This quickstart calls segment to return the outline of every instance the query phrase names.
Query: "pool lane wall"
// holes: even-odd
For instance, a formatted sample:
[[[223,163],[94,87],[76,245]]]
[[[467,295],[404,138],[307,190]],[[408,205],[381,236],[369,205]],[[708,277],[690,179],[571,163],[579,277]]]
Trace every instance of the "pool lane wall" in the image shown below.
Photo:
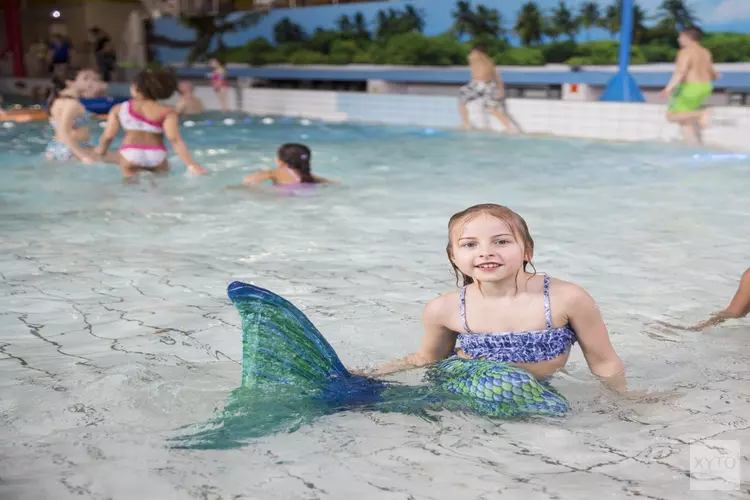
[[[245,87],[234,85],[228,91],[230,111],[262,115],[317,119],[326,121],[418,126],[428,128],[459,128],[461,124],[456,96],[397,94]],[[526,133],[576,138],[615,141],[648,141],[673,142],[681,139],[678,125],[666,121],[666,105],[650,103],[630,103],[523,98],[507,98],[507,109],[511,117]],[[710,125],[703,135],[707,146],[733,151],[750,152],[750,106],[722,106],[714,106]],[[473,125],[501,131],[502,127],[498,120],[484,112],[478,101],[468,107]],[[221,110],[218,98],[210,86],[196,84],[195,92],[208,110]],[[0,92],[13,91],[13,79],[0,80]],[[125,94],[129,86],[125,84],[114,84],[110,87],[115,95]],[[175,95],[168,103],[177,102]]]

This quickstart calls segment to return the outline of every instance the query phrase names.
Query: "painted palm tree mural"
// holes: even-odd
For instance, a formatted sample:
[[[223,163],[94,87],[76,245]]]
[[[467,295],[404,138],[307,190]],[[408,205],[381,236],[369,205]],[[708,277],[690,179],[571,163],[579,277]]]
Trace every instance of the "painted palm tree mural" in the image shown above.
[[[507,36],[506,30],[503,26],[503,21],[502,16],[497,9],[490,8],[482,4],[478,4],[475,11],[472,6],[468,1],[460,0],[452,12],[454,19],[454,23],[451,29],[452,33],[457,39],[462,40],[468,36],[472,39],[487,37],[491,37],[505,40]]]
[[[565,35],[573,42],[579,30],[578,20],[563,0],[560,0],[557,7],[553,11],[551,20],[556,29],[560,34]]]
[[[593,2],[587,2],[582,5],[578,19],[579,26],[581,26],[586,32],[586,41],[590,40],[591,28],[600,26],[601,22],[601,15],[598,3],[591,1]]]
[[[180,23],[184,26],[192,29],[195,34],[193,40],[178,40],[154,33],[150,22],[146,25],[148,45],[153,46],[161,46],[173,48],[190,48],[185,62],[189,65],[197,61],[205,60],[214,49],[214,42],[216,42],[218,50],[224,48],[223,38],[225,34],[243,30],[255,25],[267,14],[263,11],[245,12],[238,16],[229,14],[225,14],[217,16],[211,15],[205,15],[181,18]],[[153,62],[151,49],[149,51],[149,63]],[[235,18],[230,21],[230,17]]]
[[[616,0],[606,8],[605,13],[601,20],[601,26],[607,30],[612,38],[616,37],[619,34],[621,26],[621,15],[623,7],[623,0]],[[645,12],[635,0],[634,0],[633,13],[633,39],[634,43],[640,43],[647,28],[644,23],[646,22],[647,16]]]
[[[194,34],[191,40],[168,37],[169,32],[151,33],[150,43],[159,46],[185,49],[188,63],[204,60],[217,51],[223,51],[228,61],[255,65],[274,64],[403,64],[433,66],[463,64],[471,44],[481,40],[499,65],[540,65],[550,62],[574,65],[615,64],[617,59],[623,0],[525,0],[522,4],[496,0],[439,0],[440,8],[448,8],[453,20],[439,32],[425,24],[436,19],[424,5],[438,4],[438,0],[405,0],[398,3],[371,3],[358,11],[353,9],[332,19],[325,29],[306,21],[300,25],[295,22],[300,16],[286,11],[275,24],[256,30],[248,29],[263,19],[263,12],[237,13],[231,16],[198,16],[179,20],[181,24],[190,28]],[[632,58],[634,64],[650,62],[672,62],[676,53],[678,31],[699,22],[689,0],[649,0],[651,8],[648,12],[635,0]],[[703,40],[718,62],[750,62],[750,34],[709,32]],[[228,32],[248,32],[244,44],[225,48],[224,37]],[[264,36],[251,35],[262,31]]]
[[[422,33],[425,23],[423,13],[411,5],[407,5],[403,12],[391,8],[386,11],[379,11],[377,18],[377,26],[375,34],[378,39],[383,40],[395,35],[413,32]]]
[[[659,10],[664,16],[665,18],[671,20],[679,31],[697,24],[697,20],[691,8],[682,0],[663,0],[660,5]]]
[[[537,5],[533,2],[527,2],[522,7],[515,24],[514,31],[519,37],[523,46],[530,46],[541,42],[544,28],[544,18]]]

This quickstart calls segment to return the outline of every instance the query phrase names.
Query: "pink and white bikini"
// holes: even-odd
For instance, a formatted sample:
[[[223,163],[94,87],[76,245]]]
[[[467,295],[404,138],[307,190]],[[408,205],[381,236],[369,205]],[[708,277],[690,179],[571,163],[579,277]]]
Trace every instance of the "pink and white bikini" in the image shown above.
[[[131,164],[144,168],[154,168],[163,164],[167,158],[167,149],[162,145],[150,145],[126,144],[121,146],[118,150],[121,156]],[[132,101],[125,101],[121,106],[118,113],[118,120],[125,131],[141,131],[160,135],[164,133],[163,128],[163,122],[169,112],[165,113],[159,121],[153,121],[136,112],[132,108]]]
[[[222,72],[213,72],[209,75],[211,75],[211,82],[213,89],[217,92],[224,88],[228,88],[229,85],[226,79],[226,73]]]

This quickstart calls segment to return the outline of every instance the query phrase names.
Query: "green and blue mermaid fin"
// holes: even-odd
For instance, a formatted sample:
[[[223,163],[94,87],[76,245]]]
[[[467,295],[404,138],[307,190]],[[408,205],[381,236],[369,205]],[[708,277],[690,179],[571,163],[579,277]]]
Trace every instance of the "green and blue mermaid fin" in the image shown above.
[[[510,418],[534,415],[561,415],[568,411],[567,400],[548,385],[541,383],[525,370],[499,362],[450,358],[430,367],[425,378],[427,383],[422,386],[407,386],[354,375],[348,372],[331,346],[303,313],[287,300],[267,290],[241,282],[234,282],[228,286],[228,294],[241,316],[243,337],[242,386],[233,392],[229,403],[221,414],[209,422],[207,429],[175,439],[190,448],[223,448],[242,445],[245,440],[285,430],[291,431],[324,415],[357,409],[420,414],[433,410],[466,411],[489,417]]]

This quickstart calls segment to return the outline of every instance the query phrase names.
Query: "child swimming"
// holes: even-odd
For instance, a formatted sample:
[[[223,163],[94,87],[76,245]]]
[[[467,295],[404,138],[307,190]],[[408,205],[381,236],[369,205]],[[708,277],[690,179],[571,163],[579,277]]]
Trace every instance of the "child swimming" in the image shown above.
[[[211,84],[219,100],[221,108],[223,112],[228,112],[228,95],[227,95],[229,84],[228,86],[225,64],[217,58],[211,58],[210,63],[213,71],[209,74],[211,79]]]
[[[193,174],[203,174],[208,171],[195,163],[180,134],[178,118],[173,109],[156,101],[169,98],[176,90],[177,80],[170,71],[143,71],[137,75],[130,89],[132,99],[113,107],[108,114],[106,127],[97,148],[97,154],[104,154],[116,136],[121,125],[126,134],[119,149],[119,163],[123,176],[128,180],[143,171],[165,173],[169,170],[167,151],[163,143],[165,135],[178,155]]]
[[[278,149],[276,157],[276,168],[262,171],[246,176],[243,180],[243,184],[258,184],[270,180],[275,186],[295,186],[330,183],[327,179],[314,175],[311,171],[312,152],[308,147],[302,144],[288,143],[283,145]]]
[[[525,221],[509,208],[493,204],[483,204],[471,207],[454,215],[448,225],[449,239],[447,253],[461,288],[432,300],[426,305],[423,315],[424,336],[420,350],[372,371],[367,375],[379,376],[431,364],[450,357],[469,359],[483,359],[507,363],[526,370],[539,380],[545,380],[564,367],[574,344],[579,342],[591,371],[613,392],[624,395],[627,391],[623,364],[611,345],[607,329],[594,301],[586,291],[575,284],[528,272],[533,256],[534,244]]]

